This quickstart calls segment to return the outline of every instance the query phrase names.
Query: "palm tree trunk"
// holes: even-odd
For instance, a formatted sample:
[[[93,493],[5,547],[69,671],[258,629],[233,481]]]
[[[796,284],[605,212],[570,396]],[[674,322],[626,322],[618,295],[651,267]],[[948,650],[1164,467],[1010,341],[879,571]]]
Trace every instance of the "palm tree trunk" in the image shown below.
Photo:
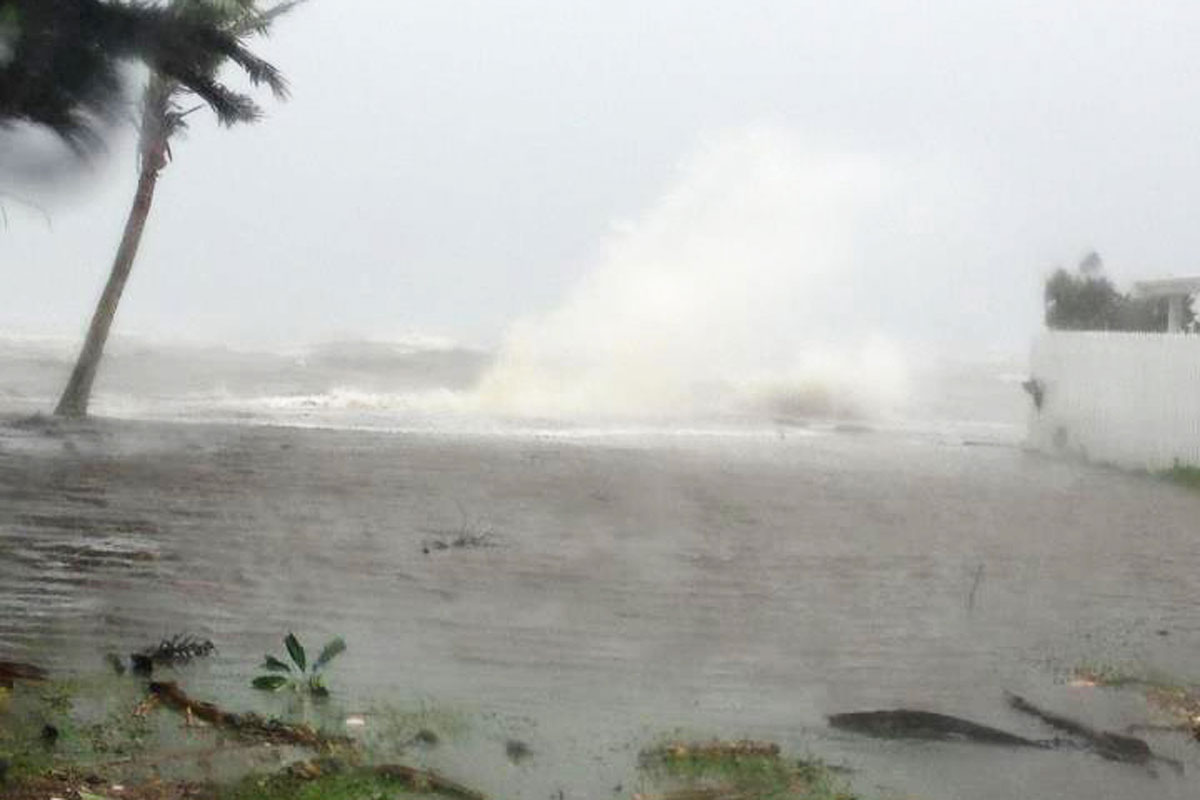
[[[55,410],[55,416],[78,418],[86,416],[91,393],[99,364],[119,302],[134,262],[153,199],[159,173],[168,161],[171,127],[168,121],[173,83],[158,75],[152,75],[144,93],[139,138],[139,179],[134,198],[108,280],[93,315],[84,344],[66,387]]]
[[[158,164],[144,160],[132,206],[128,216],[121,241],[107,282],[91,321],[85,342],[66,387],[55,410],[57,416],[78,418],[86,416],[92,388],[104,347],[122,294],[134,262],[151,205],[158,177]]]

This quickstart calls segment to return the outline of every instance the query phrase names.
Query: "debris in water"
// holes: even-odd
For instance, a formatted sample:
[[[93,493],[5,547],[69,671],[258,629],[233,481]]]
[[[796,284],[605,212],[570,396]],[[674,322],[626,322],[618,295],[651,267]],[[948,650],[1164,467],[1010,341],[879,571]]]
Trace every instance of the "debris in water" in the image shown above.
[[[150,692],[164,705],[184,715],[189,719],[198,719],[213,726],[251,740],[283,744],[290,744],[320,751],[329,751],[341,746],[352,746],[352,740],[346,737],[329,735],[316,730],[308,725],[290,724],[277,719],[268,719],[251,712],[239,714],[225,711],[214,704],[196,700],[190,697],[174,682],[154,682],[149,685]]]
[[[532,755],[532,751],[528,745],[520,740],[510,739],[505,743],[505,751],[507,756],[512,763],[518,764],[530,757]]]
[[[414,742],[421,745],[431,747],[436,746],[440,740],[437,734],[433,731],[427,728],[421,728],[413,737]]]
[[[155,665],[175,665],[188,663],[194,659],[208,656],[216,652],[216,647],[211,640],[197,638],[189,634],[180,634],[161,641],[155,646],[130,655],[133,672],[143,675],[151,674]]]
[[[427,539],[422,544],[422,553],[427,555],[435,551],[443,551],[453,549],[476,549],[496,547],[494,539],[490,533],[474,534],[463,533],[447,539]]]
[[[893,739],[914,739],[934,741],[960,741],[999,746],[1047,748],[1047,743],[1035,741],[968,720],[939,713],[908,709],[895,709],[837,714],[829,716],[828,721],[832,727],[878,738]]]
[[[20,680],[35,682],[45,682],[49,677],[45,670],[37,666],[25,663],[8,661],[0,661],[0,687],[12,688],[15,681]]]
[[[126,667],[120,656],[113,652],[109,652],[105,654],[105,661],[117,676],[123,676],[126,672]]]
[[[1140,765],[1147,765],[1154,759],[1160,760],[1178,770],[1182,771],[1182,765],[1177,761],[1156,756],[1145,741],[1134,737],[1094,729],[1080,722],[1039,708],[1020,696],[1008,694],[1009,705],[1014,709],[1033,716],[1048,725],[1082,740],[1083,747],[1110,761]]]

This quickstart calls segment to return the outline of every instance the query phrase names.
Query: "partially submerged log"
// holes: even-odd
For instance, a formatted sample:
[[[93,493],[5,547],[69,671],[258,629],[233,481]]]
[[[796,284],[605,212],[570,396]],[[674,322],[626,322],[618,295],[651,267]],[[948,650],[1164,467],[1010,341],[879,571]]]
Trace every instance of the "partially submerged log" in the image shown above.
[[[341,747],[352,746],[354,740],[344,736],[334,736],[320,732],[307,725],[295,725],[275,719],[268,719],[252,712],[240,713],[227,712],[212,703],[196,700],[190,697],[174,682],[153,682],[148,686],[153,696],[164,705],[191,718],[195,718],[243,738],[274,743],[295,745],[318,751],[327,751]]]
[[[1095,729],[1078,721],[1041,709],[1023,698],[1014,694],[1008,694],[1008,701],[1012,708],[1035,717],[1051,727],[1075,737],[1075,743],[1107,760],[1138,765],[1148,765],[1155,760],[1164,762],[1181,773],[1183,768],[1180,762],[1155,755],[1149,746],[1144,740],[1131,736]]]
[[[198,719],[242,738],[260,742],[294,745],[321,752],[355,748],[355,741],[349,737],[333,736],[317,731],[307,725],[295,725],[249,713],[227,712],[212,703],[195,700],[189,696],[174,682],[152,682],[149,687],[153,697],[161,704],[191,718]],[[402,784],[413,791],[434,793],[463,800],[486,800],[485,795],[431,770],[424,770],[396,764],[385,764],[366,768],[376,775]],[[302,779],[314,779],[329,771],[341,769],[339,759],[319,759],[296,764],[289,768],[289,774]]]
[[[836,714],[828,718],[832,727],[878,738],[968,742],[978,744],[1046,749],[1072,747],[1094,753],[1107,760],[1148,767],[1152,761],[1162,761],[1178,771],[1183,771],[1180,762],[1155,755],[1146,742],[1133,736],[1097,730],[1078,721],[1039,708],[1023,698],[1009,694],[1009,703],[1014,709],[1030,715],[1070,737],[1044,740],[1033,740],[961,718],[925,711],[902,709]]]
[[[1049,747],[1047,743],[1024,738],[1002,730],[957,717],[931,712],[907,709],[898,709],[836,714],[827,718],[832,727],[878,738],[893,739],[913,739],[937,741],[957,741],[1000,746],[1042,748]]]
[[[27,663],[8,661],[0,661],[0,687],[12,688],[16,680],[36,682],[45,682],[48,678],[48,674],[44,669]]]

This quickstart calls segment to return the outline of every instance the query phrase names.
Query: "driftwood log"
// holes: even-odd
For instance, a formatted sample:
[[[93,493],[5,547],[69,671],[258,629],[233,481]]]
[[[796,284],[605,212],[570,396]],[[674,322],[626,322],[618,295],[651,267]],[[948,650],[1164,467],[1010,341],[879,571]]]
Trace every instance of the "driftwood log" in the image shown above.
[[[1095,729],[1075,720],[1041,709],[1019,696],[1009,693],[1008,700],[1012,708],[1035,717],[1051,727],[1071,735],[1079,746],[1107,760],[1138,765],[1149,765],[1153,761],[1161,761],[1182,774],[1183,766],[1179,761],[1155,755],[1145,740],[1131,736]]]
[[[307,725],[295,725],[265,718],[253,713],[236,713],[224,711],[214,704],[193,699],[174,682],[152,682],[149,687],[153,697],[161,704],[177,712],[202,721],[242,738],[262,742],[294,745],[321,752],[329,752],[340,749],[353,750],[357,745],[351,737],[333,736],[317,731]],[[424,770],[396,764],[384,764],[365,768],[376,775],[402,784],[413,791],[434,793],[463,800],[486,800],[485,795],[431,770]],[[297,763],[289,772],[299,778],[315,779],[330,770],[330,762],[337,763],[335,759]]]
[[[1038,740],[1030,739],[954,716],[916,710],[903,709],[848,713],[832,715],[828,719],[832,727],[878,738],[969,742],[979,744],[1047,749],[1068,747],[1088,751],[1110,761],[1150,767],[1152,761],[1162,761],[1181,773],[1183,768],[1179,762],[1156,755],[1145,741],[1129,735],[1097,730],[1078,721],[1041,709],[1022,697],[1010,694],[1007,699],[1011,707],[1036,719],[1070,737]]]
[[[999,746],[1043,748],[1051,747],[1050,743],[1028,739],[1002,730],[953,716],[918,710],[898,709],[837,714],[831,716],[827,719],[832,727],[878,738],[893,739],[913,739],[939,741],[957,741]]]
[[[328,751],[341,747],[353,746],[353,740],[344,736],[334,736],[320,732],[307,725],[297,725],[263,717],[254,713],[236,713],[224,711],[212,703],[196,700],[188,696],[175,682],[152,682],[149,686],[150,692],[164,706],[243,738],[279,744],[290,744],[318,751]]]
[[[12,688],[16,680],[36,682],[44,682],[48,677],[45,670],[34,665],[19,662],[7,661],[0,661],[0,687]]]

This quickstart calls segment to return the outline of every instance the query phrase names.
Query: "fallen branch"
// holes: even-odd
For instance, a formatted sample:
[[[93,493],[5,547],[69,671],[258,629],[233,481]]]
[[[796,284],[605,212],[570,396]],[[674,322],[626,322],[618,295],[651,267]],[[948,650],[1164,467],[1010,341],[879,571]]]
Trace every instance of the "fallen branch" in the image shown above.
[[[447,778],[432,770],[423,770],[401,765],[387,764],[373,767],[372,770],[376,775],[403,783],[406,787],[418,792],[434,792],[464,800],[486,800],[485,795]]]
[[[19,662],[5,661],[0,661],[0,687],[11,688],[16,680],[35,682],[45,682],[48,678],[46,671],[34,665]]]
[[[268,719],[251,712],[241,714],[224,711],[213,703],[198,701],[190,697],[174,682],[152,682],[149,687],[152,694],[164,705],[190,718],[195,718],[244,738],[280,744],[289,744],[323,752],[343,747],[353,747],[353,740],[344,736],[332,736],[318,731],[307,725],[294,725],[275,719]]]
[[[224,711],[214,704],[192,699],[174,682],[152,682],[149,687],[152,694],[160,703],[188,717],[201,720],[215,727],[226,730],[242,738],[271,743],[295,745],[321,752],[328,752],[341,748],[353,749],[357,744],[350,737],[326,735],[307,725],[293,725],[277,720],[264,718],[254,713],[236,713]],[[402,783],[408,788],[420,792],[433,792],[463,800],[486,800],[486,796],[431,770],[425,770],[394,764],[386,764],[367,768],[375,775]],[[321,761],[299,762],[288,771],[295,776],[304,779],[315,779],[325,771]]]
[[[1106,760],[1147,766],[1153,760],[1163,761],[1180,773],[1184,770],[1181,762],[1155,755],[1145,741],[1135,737],[1094,729],[1078,721],[1041,709],[1023,698],[1014,694],[1008,694],[1009,705],[1017,710],[1035,717],[1048,725],[1071,735],[1082,741],[1083,746]]]

